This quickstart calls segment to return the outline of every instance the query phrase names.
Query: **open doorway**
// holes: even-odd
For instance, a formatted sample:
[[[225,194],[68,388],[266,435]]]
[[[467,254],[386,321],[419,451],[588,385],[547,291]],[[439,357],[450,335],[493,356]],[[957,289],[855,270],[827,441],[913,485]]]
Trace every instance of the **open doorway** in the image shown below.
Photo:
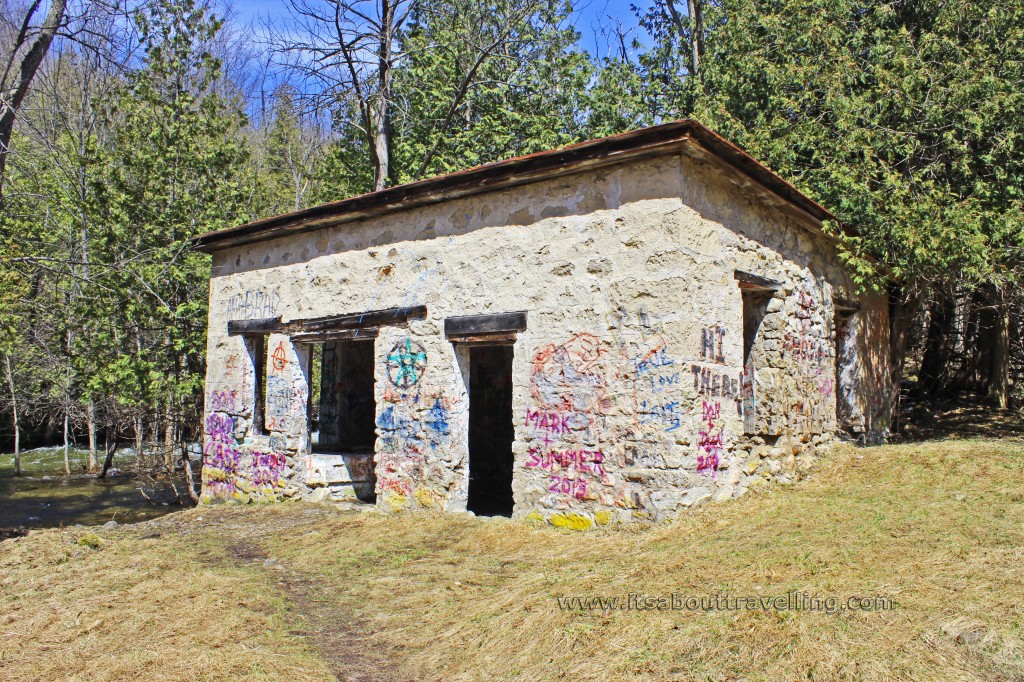
[[[470,347],[469,428],[469,484],[467,509],[477,515],[490,516],[511,516],[514,504],[512,491],[513,463],[512,445],[514,438],[512,403],[512,373],[513,347],[509,345],[484,345]]]
[[[340,460],[334,467],[352,485],[355,496],[362,502],[375,503],[376,476],[374,463],[376,406],[374,392],[374,344],[371,338],[367,340],[332,340],[316,346],[311,354],[310,380],[316,388],[311,391],[309,413],[312,448],[314,453],[328,456]]]

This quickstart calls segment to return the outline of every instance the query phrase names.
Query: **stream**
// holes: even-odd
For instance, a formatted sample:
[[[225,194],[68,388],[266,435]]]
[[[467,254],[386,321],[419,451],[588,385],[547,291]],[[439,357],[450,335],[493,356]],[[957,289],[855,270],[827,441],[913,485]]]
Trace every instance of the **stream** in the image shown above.
[[[135,457],[132,449],[121,449],[115,455],[114,466],[105,480],[83,473],[89,456],[87,450],[73,449],[69,454],[72,476],[64,475],[63,447],[34,449],[22,452],[21,459],[22,476],[15,477],[13,453],[0,454],[0,528],[42,528],[76,525],[101,525],[112,520],[122,523],[133,523],[157,517],[186,508],[177,503],[173,487],[166,481],[156,481],[148,477],[136,478],[135,473]],[[173,482],[184,496],[187,490],[184,475],[179,472]],[[140,486],[151,500],[146,499],[140,491]]]

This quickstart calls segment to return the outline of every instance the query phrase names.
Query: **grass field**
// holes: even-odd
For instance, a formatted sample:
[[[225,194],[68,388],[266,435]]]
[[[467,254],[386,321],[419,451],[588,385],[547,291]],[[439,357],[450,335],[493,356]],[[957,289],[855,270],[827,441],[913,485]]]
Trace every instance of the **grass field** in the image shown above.
[[[669,524],[578,533],[466,516],[359,513],[297,503],[265,507],[206,507],[119,529],[51,530],[0,543],[0,680],[668,680],[1022,680],[1024,671],[1024,448],[1019,441],[967,440],[871,448],[842,447],[805,482],[698,509]],[[823,612],[802,610],[560,610],[557,596],[780,596],[792,592],[825,597],[881,596],[892,600],[892,610]]]

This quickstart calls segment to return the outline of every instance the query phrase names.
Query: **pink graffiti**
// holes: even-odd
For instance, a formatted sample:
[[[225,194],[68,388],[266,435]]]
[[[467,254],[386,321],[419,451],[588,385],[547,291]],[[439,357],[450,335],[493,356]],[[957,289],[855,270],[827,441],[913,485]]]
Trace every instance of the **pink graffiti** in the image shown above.
[[[698,473],[705,473],[709,474],[713,477],[716,475],[720,460],[719,457],[723,447],[722,430],[716,433],[709,431],[701,430],[699,433],[698,448],[697,469]]]
[[[233,434],[234,428],[234,421],[229,415],[214,412],[207,417],[206,424],[206,432],[212,436],[221,436]]]
[[[210,399],[210,410],[233,411],[237,411],[237,393],[233,390],[221,390],[212,392]]]
[[[585,498],[587,491],[587,482],[583,479],[572,479],[567,477],[556,475],[551,476],[552,483],[549,487],[549,491],[558,493],[569,494],[581,500]]]
[[[214,481],[207,480],[204,484],[208,486],[209,491],[216,496],[229,496],[235,489],[234,481],[240,467],[240,454],[233,434],[234,428],[234,421],[230,416],[220,413],[212,413],[206,418],[205,429],[209,437],[204,445],[204,468],[217,469],[223,472],[228,480],[220,482],[216,485],[210,486]]]
[[[533,426],[534,430],[547,432],[551,434],[558,434],[567,433],[570,429],[569,423],[570,415],[554,412],[534,411],[528,408],[526,412],[526,425]]]
[[[576,471],[589,473],[601,476],[605,476],[603,465],[605,458],[602,452],[594,450],[582,449],[576,449],[554,450],[543,453],[539,447],[532,447],[529,451],[529,458],[525,466],[529,468],[539,468],[547,470],[552,470],[557,466],[564,470],[574,466]]]
[[[281,475],[287,465],[287,456],[282,452],[257,452],[252,452],[253,482],[258,485],[269,485],[276,488],[279,484]]]
[[[721,404],[717,402],[709,403],[706,401],[702,401],[702,421],[707,422],[709,425],[716,420],[720,419],[721,415]]]

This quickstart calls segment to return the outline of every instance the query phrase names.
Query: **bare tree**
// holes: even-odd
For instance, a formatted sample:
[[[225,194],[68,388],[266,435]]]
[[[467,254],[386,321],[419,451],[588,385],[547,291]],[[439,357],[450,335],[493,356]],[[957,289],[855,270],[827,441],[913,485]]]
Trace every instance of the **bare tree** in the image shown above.
[[[68,0],[52,0],[42,23],[36,26],[43,0],[33,0],[29,7],[20,12],[13,11],[13,7],[6,1],[2,13],[5,30],[17,26],[14,36],[2,56],[0,78],[0,201],[2,201],[5,170],[15,121],[19,108],[27,95],[32,82],[64,20]],[[11,21],[20,14],[20,21]]]
[[[380,190],[389,185],[393,170],[391,166],[393,95],[393,70],[402,56],[397,46],[400,33],[415,7],[415,0],[289,0],[290,21],[284,26],[273,27],[272,49],[283,59],[284,66],[300,77],[311,96],[333,108],[334,103],[346,100],[354,101],[359,113],[359,132],[367,141],[374,168],[374,190]]]
[[[700,78],[701,64],[705,50],[703,15],[705,0],[687,0],[687,17],[683,16],[676,7],[675,0],[665,0],[666,8],[684,46],[688,48],[690,62],[688,66],[691,75]]]

